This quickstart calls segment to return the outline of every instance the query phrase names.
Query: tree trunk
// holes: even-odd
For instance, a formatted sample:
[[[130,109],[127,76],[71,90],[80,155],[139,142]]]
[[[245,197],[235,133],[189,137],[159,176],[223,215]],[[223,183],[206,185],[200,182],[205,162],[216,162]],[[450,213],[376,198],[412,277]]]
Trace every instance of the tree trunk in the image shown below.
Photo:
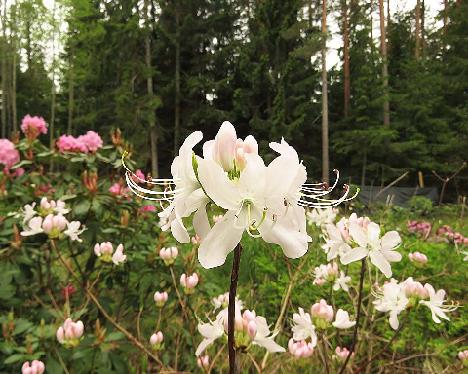
[[[151,102],[149,118],[149,126],[151,150],[151,174],[153,178],[158,178],[159,173],[158,166],[157,139],[157,132],[155,116],[155,111],[152,107],[152,102],[154,98],[151,57],[151,29],[149,21],[148,13],[149,9],[149,4],[148,0],[145,0],[145,7],[144,11],[145,21],[147,28],[147,32],[145,38],[145,62],[147,69],[148,73],[147,82],[147,91],[149,99]]]
[[[448,0],[444,0],[443,20],[443,25],[444,35],[448,34],[447,33],[448,17]]]
[[[420,0],[416,0],[415,15],[415,50],[414,54],[416,59],[419,59],[420,55],[421,45],[421,7]]]
[[[348,11],[347,0],[343,0],[342,7],[343,29],[343,55],[344,63],[343,61],[344,83],[344,116],[346,119],[349,115],[350,97],[350,74],[349,51],[349,36],[348,15]]]
[[[424,57],[425,51],[425,46],[426,42],[425,37],[425,0],[421,0],[421,23],[420,21],[421,27],[421,53]]]
[[[178,151],[179,146],[180,130],[180,36],[179,13],[179,5],[177,0],[176,3],[175,13],[176,21],[176,25],[175,48],[175,104],[175,113],[174,136],[174,155],[176,155]]]
[[[379,0],[379,7],[380,29],[380,42],[382,61],[382,79],[384,99],[383,104],[383,122],[385,126],[390,126],[390,115],[389,100],[388,77],[388,62],[387,58],[386,37],[385,18],[384,11],[384,7],[383,0]]]
[[[8,47],[6,35],[6,1],[4,1],[3,12],[1,20],[2,20],[2,27],[1,62],[1,69],[2,83],[1,88],[2,92],[1,99],[1,119],[2,123],[1,128],[1,135],[4,139],[7,135],[7,93],[8,89],[7,82],[7,55]]]
[[[12,36],[12,62],[11,67],[12,71],[11,90],[10,96],[11,100],[11,108],[12,124],[12,128],[13,132],[18,132],[17,115],[17,104],[16,100],[17,78],[16,68],[17,52],[16,54],[17,49],[15,39],[16,36]]]
[[[73,48],[70,48],[69,62],[68,83],[68,111],[67,130],[67,134],[72,135],[73,127],[74,102],[74,79],[73,52]]]
[[[322,181],[329,184],[329,138],[328,134],[329,130],[328,115],[328,93],[327,74],[326,57],[327,49],[326,51],[327,29],[327,0],[322,0],[322,30],[323,44],[321,53],[322,61]]]
[[[54,0],[52,15],[53,28],[52,33],[52,79],[51,102],[51,108],[49,130],[49,135],[50,147],[52,150],[54,143],[55,121],[56,98],[55,75],[56,64],[55,55],[55,44],[56,22],[55,18],[56,12],[56,3]]]

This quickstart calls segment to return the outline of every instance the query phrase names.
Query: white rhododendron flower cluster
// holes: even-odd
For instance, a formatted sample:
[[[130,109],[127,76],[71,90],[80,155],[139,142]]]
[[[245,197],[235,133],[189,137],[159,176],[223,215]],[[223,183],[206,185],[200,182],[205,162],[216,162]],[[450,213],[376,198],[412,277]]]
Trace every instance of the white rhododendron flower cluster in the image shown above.
[[[243,310],[243,302],[236,298],[235,307],[235,343],[237,348],[247,349],[251,345],[257,345],[263,347],[269,352],[285,352],[285,349],[276,343],[274,339],[278,332],[271,332],[265,317],[257,316],[254,310]],[[215,340],[227,335],[228,329],[228,311],[224,301],[227,295],[223,294],[213,300],[223,300],[219,306],[224,308],[216,314],[215,320],[205,323],[198,323],[198,331],[204,338],[197,348],[196,352],[196,356],[200,356]]]
[[[313,284],[321,286],[328,282],[333,283],[333,290],[337,291],[341,289],[347,292],[349,291],[349,287],[348,283],[351,282],[351,277],[347,275],[342,271],[338,271],[338,266],[336,262],[326,264],[322,264],[315,268],[314,272],[315,278]]]
[[[199,130],[191,134],[185,140],[171,166],[172,179],[154,179],[150,181],[139,181],[167,188],[163,191],[147,189],[140,186],[134,173],[127,169],[126,180],[132,191],[139,196],[153,200],[170,202],[168,206],[159,214],[163,231],[170,229],[174,237],[181,243],[190,243],[190,237],[182,219],[193,216],[192,223],[196,233],[201,242],[198,251],[198,259],[203,267],[212,268],[224,264],[227,256],[240,242],[244,232],[254,237],[260,237],[268,243],[278,244],[288,258],[298,258],[305,254],[312,239],[307,233],[305,207],[315,206],[322,207],[336,205],[347,199],[349,188],[345,185],[345,192],[341,198],[336,200],[324,200],[323,196],[329,193],[336,185],[338,178],[332,188],[327,188],[322,184],[306,184],[307,173],[295,150],[283,139],[280,143],[272,142],[269,147],[279,155],[267,165],[259,155],[257,142],[251,134],[244,139],[238,138],[235,129],[231,123],[224,121],[214,140],[209,140],[203,144],[203,157],[197,156],[192,149],[203,139],[203,135]],[[225,212],[212,224],[208,217],[207,210],[211,205]]]
[[[445,290],[441,289],[436,292],[433,286],[427,283],[423,286],[420,282],[414,281],[411,277],[402,282],[392,279],[386,283],[375,292],[376,299],[373,303],[377,311],[389,313],[389,322],[391,327],[395,330],[399,328],[400,323],[398,317],[403,311],[418,304],[424,305],[430,309],[434,323],[441,323],[441,318],[449,321],[449,317],[445,314],[454,310],[458,307],[453,304],[447,305],[445,299]]]
[[[381,236],[381,230],[379,225],[373,222],[367,217],[359,217],[354,213],[348,218],[342,218],[336,225],[330,224],[326,224],[326,242],[322,247],[327,254],[327,260],[330,261],[338,257],[343,265],[347,265],[351,263],[362,259],[368,257],[373,265],[374,265],[388,278],[392,277],[391,262],[400,262],[403,256],[395,250],[401,243],[401,239],[397,231],[390,231]]]
[[[334,223],[335,220],[338,213],[338,209],[331,207],[327,207],[325,208],[315,208],[308,212],[307,213],[307,220],[309,225],[315,224],[318,227],[326,226],[325,225]]]
[[[67,236],[71,240],[81,242],[79,236],[84,230],[79,221],[68,221],[64,215],[69,213],[69,209],[67,209],[64,202],[59,200],[49,200],[45,197],[41,199],[39,206],[36,207],[36,203],[25,205],[19,215],[21,216],[23,224],[22,236],[31,236],[39,234],[45,234],[51,239],[61,239]]]
[[[123,252],[124,249],[123,244],[119,244],[115,250],[115,252],[113,248],[113,244],[109,242],[105,242],[101,243],[96,243],[94,249],[95,254],[99,257],[100,260],[107,263],[112,262],[116,265],[118,265],[126,261],[127,256]]]

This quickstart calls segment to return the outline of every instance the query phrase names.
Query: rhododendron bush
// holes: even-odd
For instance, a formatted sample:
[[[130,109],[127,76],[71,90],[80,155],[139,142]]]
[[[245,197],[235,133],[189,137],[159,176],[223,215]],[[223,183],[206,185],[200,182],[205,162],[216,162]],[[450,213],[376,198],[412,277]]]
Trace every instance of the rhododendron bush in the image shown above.
[[[228,122],[223,123],[215,138],[204,142],[201,131],[189,134],[174,160],[168,178],[156,179],[137,168],[137,156],[116,130],[109,136],[92,131],[76,136],[62,134],[50,150],[40,136],[47,133],[47,123],[40,117],[26,116],[21,125],[22,135],[12,140],[0,139],[0,161],[3,170],[0,179],[0,290],[2,331],[0,371],[15,373],[54,373],[231,372],[358,373],[418,371],[456,373],[468,364],[465,300],[466,288],[466,229],[454,211],[421,223],[405,209],[382,208],[364,212],[355,205],[356,189],[346,186],[340,191],[337,171],[333,186],[313,181],[292,145],[281,139],[273,139],[265,161],[254,137],[238,138],[234,127]]]

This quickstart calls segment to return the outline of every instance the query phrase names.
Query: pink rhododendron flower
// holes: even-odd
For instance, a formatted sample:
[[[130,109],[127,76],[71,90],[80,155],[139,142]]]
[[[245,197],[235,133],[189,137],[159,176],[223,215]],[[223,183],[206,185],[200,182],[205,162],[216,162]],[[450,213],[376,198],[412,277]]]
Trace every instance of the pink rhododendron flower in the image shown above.
[[[141,213],[154,212],[158,211],[157,210],[156,206],[152,205],[145,205],[141,207],[140,206],[139,211]]]
[[[35,116],[33,117],[28,114],[23,118],[21,126],[21,130],[26,136],[29,140],[33,140],[37,138],[41,134],[47,134],[47,125],[45,121],[42,117]]]
[[[156,351],[161,349],[164,338],[163,333],[160,331],[157,332],[151,335],[150,339],[150,343],[154,351],[155,350]]]
[[[38,360],[33,360],[30,364],[27,360],[27,362],[24,362],[21,369],[21,373],[24,374],[43,374],[45,370],[45,366],[43,362]]]
[[[154,300],[156,304],[156,306],[161,307],[163,307],[167,301],[168,299],[168,293],[165,291],[162,292],[156,291],[154,295]]]
[[[9,140],[7,139],[0,139],[0,164],[2,164],[8,169],[9,169],[14,165],[20,161],[20,155],[14,144]]]
[[[60,136],[56,143],[56,144],[58,148],[61,153],[66,152],[76,152],[85,153],[87,152],[87,148],[85,144],[80,140],[76,138],[71,135],[63,135],[61,136]]]
[[[113,195],[117,197],[123,197],[128,198],[128,192],[129,192],[128,188],[123,186],[121,183],[117,182],[110,187],[108,191]]]
[[[320,302],[313,304],[311,308],[311,316],[314,318],[322,319],[331,322],[333,319],[334,314],[332,306],[327,304],[327,302],[323,299],[321,299]]]
[[[100,148],[103,146],[103,142],[101,136],[100,138],[99,134],[93,131],[89,131],[84,135],[80,135],[77,140],[84,144],[87,150],[87,152],[91,152],[94,153]]]

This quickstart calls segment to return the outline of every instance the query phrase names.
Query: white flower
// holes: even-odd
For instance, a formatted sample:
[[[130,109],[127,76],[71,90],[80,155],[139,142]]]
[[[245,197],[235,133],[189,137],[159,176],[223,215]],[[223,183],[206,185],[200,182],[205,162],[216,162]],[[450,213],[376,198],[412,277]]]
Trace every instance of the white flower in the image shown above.
[[[215,321],[207,323],[198,323],[198,331],[204,338],[197,348],[195,355],[198,356],[203,353],[208,346],[212,344],[217,339],[224,335],[224,326],[223,321],[221,316],[218,316]]]
[[[116,249],[112,256],[112,262],[116,265],[118,265],[126,261],[127,256],[123,254],[123,250],[124,248],[122,244],[119,244]]]
[[[343,289],[346,293],[347,292],[349,291],[349,287],[348,284],[351,280],[351,278],[350,276],[346,276],[344,272],[342,271],[340,271],[340,275],[335,281],[333,286],[333,290],[338,291],[339,289]]]
[[[83,241],[77,236],[79,235],[86,229],[84,228],[80,229],[81,223],[78,221],[67,222],[67,228],[64,232],[64,234],[68,236],[71,239],[69,240],[81,242]]]
[[[339,256],[342,256],[347,253],[352,249],[345,238],[343,238],[342,234],[338,227],[332,224],[327,224],[325,228],[326,230],[326,243],[322,247],[327,255],[327,261],[330,261],[334,259]]]
[[[450,312],[458,308],[454,305],[445,305],[445,290],[441,289],[436,292],[433,286],[427,283],[423,286],[426,289],[429,296],[429,300],[421,300],[420,304],[427,306],[431,311],[433,319],[435,323],[441,323],[440,317],[441,318],[446,320],[450,320],[445,313]]]
[[[296,164],[291,164],[292,158],[288,155],[280,155],[266,168],[260,156],[253,154],[245,154],[246,164],[238,178],[233,178],[227,173],[214,161],[210,159],[199,160],[198,169],[199,179],[209,197],[220,207],[227,211],[222,219],[215,224],[203,240],[199,248],[198,257],[203,267],[212,268],[223,264],[227,256],[240,241],[244,231],[254,236],[260,236],[267,242],[281,245],[285,255],[291,258],[301,257],[307,251],[308,243],[312,239],[307,235],[304,209],[296,205],[285,206],[285,201],[291,198],[291,189],[295,186],[299,170]]]
[[[21,233],[22,236],[30,236],[38,234],[43,232],[42,226],[43,220],[43,218],[39,216],[30,219],[27,225]]]
[[[253,344],[258,345],[266,349],[269,353],[281,352],[285,352],[285,349],[276,343],[274,339],[277,333],[271,333],[265,318],[260,316],[256,316],[255,321],[257,330],[254,338],[252,342]]]
[[[366,228],[355,222],[351,222],[349,226],[349,231],[352,238],[358,245],[358,247],[353,248],[341,257],[341,262],[345,265],[362,259],[369,255],[371,261],[387,278],[391,277],[392,273],[390,262],[396,262],[401,261],[402,257],[400,253],[396,252],[395,248],[400,245],[401,239],[397,231],[392,231],[388,232],[380,239],[380,226],[371,221]]]
[[[377,299],[373,303],[375,306],[376,310],[383,312],[389,312],[389,321],[390,325],[394,330],[398,329],[399,325],[398,315],[404,310],[405,310],[409,302],[409,300],[406,295],[405,287],[403,284],[399,284],[395,279],[391,279],[391,280],[383,285],[381,293],[377,295]]]
[[[350,321],[348,312],[341,309],[337,309],[339,310],[336,312],[335,321],[331,324],[335,327],[339,329],[346,329],[352,327],[356,324],[356,321]]]
[[[293,327],[292,325],[293,339],[296,341],[307,340],[305,339],[311,338],[312,347],[315,347],[317,343],[317,335],[315,331],[315,327],[312,321],[311,317],[309,313],[304,312],[303,308],[299,308],[299,313],[294,313],[293,316]]]
[[[307,217],[310,224],[314,224],[318,227],[324,226],[324,225],[333,223],[335,219],[337,214],[337,210],[332,207],[327,207],[325,208],[314,208],[311,212],[307,212]]]

